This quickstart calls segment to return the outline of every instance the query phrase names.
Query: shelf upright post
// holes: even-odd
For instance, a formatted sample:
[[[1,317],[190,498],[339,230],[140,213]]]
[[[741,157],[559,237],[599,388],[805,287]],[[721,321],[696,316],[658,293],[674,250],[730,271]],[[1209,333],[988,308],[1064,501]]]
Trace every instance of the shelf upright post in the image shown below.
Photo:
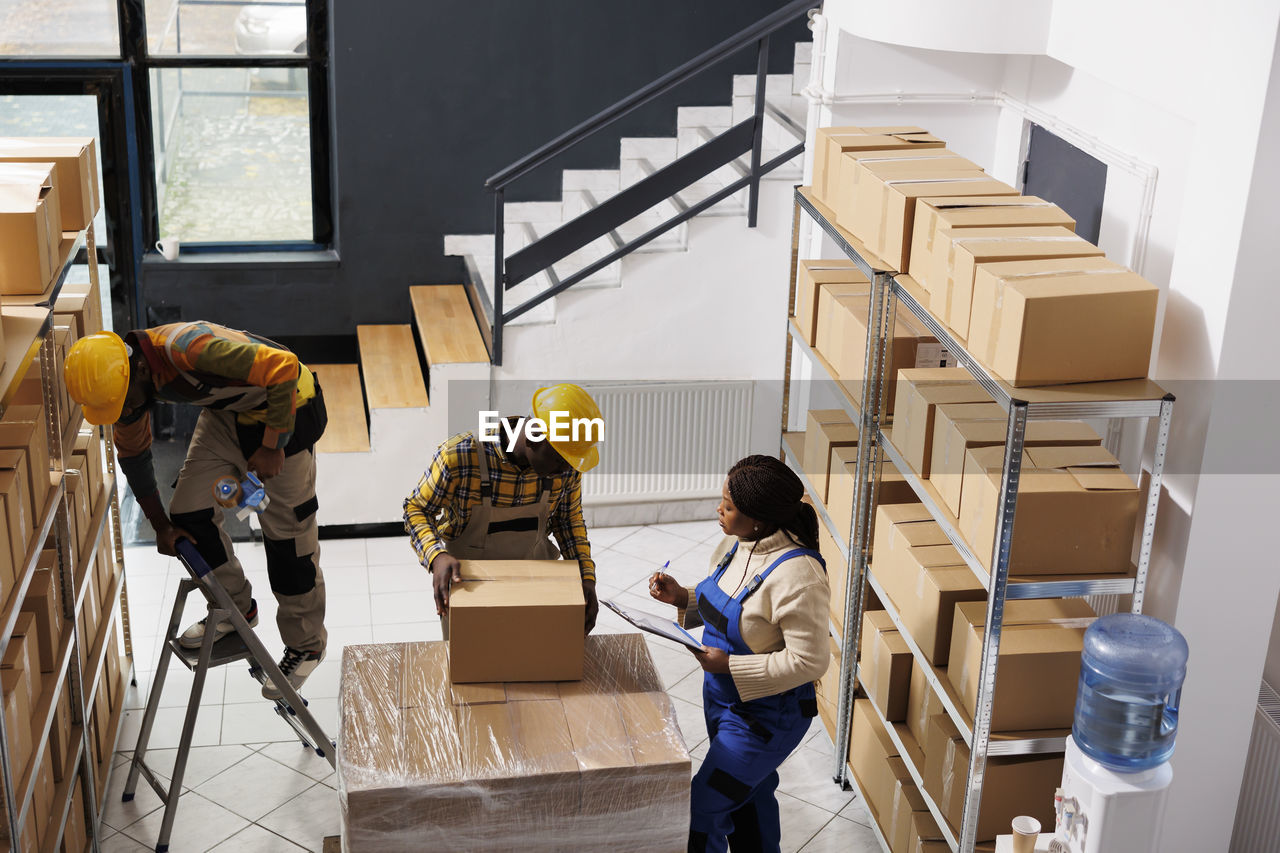
[[[1146,582],[1153,548],[1156,519],[1159,506],[1163,475],[1168,449],[1173,403],[1173,395],[1166,395],[1161,401],[1149,484],[1133,594],[1130,608],[1133,613],[1141,613],[1144,603]]]
[[[787,316],[788,328],[784,328],[785,349],[781,409],[781,434],[785,435],[790,429],[790,409],[791,377],[793,365],[793,351],[794,347],[789,330],[789,318],[794,314],[799,263],[799,246],[801,207],[793,192],[793,220],[791,232],[791,242],[789,288]]]
[[[844,568],[846,572],[845,622],[841,629],[842,648],[836,748],[837,764],[835,780],[841,783],[847,782],[847,761],[860,636],[868,530],[866,508],[870,495],[868,483],[874,441],[879,415],[880,366],[883,362],[885,342],[884,333],[886,304],[891,298],[892,274],[877,271],[872,278],[864,356],[858,451],[854,475],[855,481],[854,519],[848,544],[849,558]]]
[[[997,518],[997,529],[991,564],[993,568],[988,583],[988,603],[985,627],[968,778],[959,843],[960,853],[970,853],[974,850],[990,739],[999,650],[1009,576],[1009,564],[1027,421],[1028,403],[1015,399],[1010,402],[1001,487],[1001,510]]]

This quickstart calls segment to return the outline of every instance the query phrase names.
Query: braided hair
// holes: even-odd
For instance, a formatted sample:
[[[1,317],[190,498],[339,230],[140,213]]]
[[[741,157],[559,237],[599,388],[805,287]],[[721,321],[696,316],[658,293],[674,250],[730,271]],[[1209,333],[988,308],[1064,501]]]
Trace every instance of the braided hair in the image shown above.
[[[735,506],[745,515],[768,525],[767,535],[778,529],[784,530],[806,549],[818,550],[818,519],[815,509],[809,504],[803,502],[804,488],[798,476],[777,458],[761,455],[751,455],[734,464],[728,473],[727,483],[730,496]]]

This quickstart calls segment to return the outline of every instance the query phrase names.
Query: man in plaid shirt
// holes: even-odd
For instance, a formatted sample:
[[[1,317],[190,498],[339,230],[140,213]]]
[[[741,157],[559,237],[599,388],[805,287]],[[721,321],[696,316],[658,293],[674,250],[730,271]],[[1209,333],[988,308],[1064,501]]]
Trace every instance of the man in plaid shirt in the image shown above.
[[[577,559],[586,603],[586,632],[594,628],[598,607],[595,589],[595,568],[582,515],[581,474],[598,464],[597,435],[570,441],[530,438],[522,418],[507,418],[507,431],[518,436],[510,450],[500,441],[484,441],[471,432],[451,437],[438,448],[431,464],[404,504],[405,525],[421,564],[432,573],[437,614],[448,609],[450,582],[460,581],[459,559]],[[563,384],[539,390],[533,400],[534,416],[546,422],[552,412],[566,412],[573,418],[602,420],[598,408],[587,392],[575,385]],[[559,550],[547,537],[553,535]]]

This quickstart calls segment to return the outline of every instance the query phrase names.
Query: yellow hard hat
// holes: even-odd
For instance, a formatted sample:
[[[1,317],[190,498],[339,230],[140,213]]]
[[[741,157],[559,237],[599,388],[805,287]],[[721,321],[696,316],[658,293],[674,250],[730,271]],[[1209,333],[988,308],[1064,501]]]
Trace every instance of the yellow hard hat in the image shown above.
[[[130,374],[129,351],[121,338],[112,332],[104,331],[89,335],[76,342],[65,358],[64,375],[69,394],[82,408],[85,420],[94,425],[110,425],[119,420],[128,391]]]
[[[583,388],[575,384],[563,383],[537,390],[532,398],[533,415],[548,424],[548,439],[554,449],[578,472],[587,472],[599,463],[599,454],[596,443],[603,438],[603,418],[597,404]],[[561,431],[569,433],[569,440],[559,440],[552,434],[553,422],[553,413],[560,413],[561,423],[567,416],[568,422]],[[598,422],[598,426],[582,424],[584,420]]]

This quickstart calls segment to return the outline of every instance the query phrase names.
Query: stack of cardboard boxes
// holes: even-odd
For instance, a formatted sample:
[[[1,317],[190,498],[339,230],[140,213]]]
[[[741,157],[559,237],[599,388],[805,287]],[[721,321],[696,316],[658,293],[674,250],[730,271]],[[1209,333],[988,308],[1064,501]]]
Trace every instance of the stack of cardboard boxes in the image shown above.
[[[29,796],[23,831],[12,847],[23,850],[55,849],[54,839],[62,832],[62,850],[80,851],[88,837],[77,766],[71,764],[82,729],[72,722],[79,717],[90,731],[98,796],[104,791],[124,697],[124,661],[117,641],[118,571],[109,543],[97,544],[110,495],[103,440],[97,428],[84,427],[61,379],[63,360],[76,339],[102,329],[101,295],[94,275],[87,284],[57,281],[80,232],[90,227],[99,208],[96,154],[92,138],[0,139],[0,293],[1,313],[52,310],[53,361],[38,360],[14,383],[0,426],[0,601],[5,609],[20,611],[0,665],[10,765],[19,805]],[[66,675],[77,656],[88,707],[74,710]],[[54,538],[59,528],[67,531],[67,589]],[[55,467],[50,457],[50,426],[61,430],[63,457]],[[57,481],[53,467],[64,469],[65,503],[49,502]],[[50,537],[40,542],[39,532],[54,513]],[[43,384],[48,380],[54,395],[46,402]],[[75,623],[64,616],[74,601]]]
[[[1074,234],[1074,220],[1055,205],[1040,198],[1019,196],[1015,189],[986,175],[979,166],[946,150],[943,141],[918,128],[819,128],[815,144],[813,194],[830,209],[829,215],[888,270],[904,273],[919,286],[923,305],[997,375],[1017,387],[1138,378],[1147,375],[1158,296],[1156,288],[1122,266],[1105,260],[1102,250]],[[866,327],[865,313],[842,320],[823,318],[825,288],[834,288],[828,300],[832,311],[841,311],[841,289],[858,279],[840,276],[833,261],[805,261],[797,294],[797,317],[816,332],[825,322]],[[831,363],[838,378],[858,381],[865,336],[837,338],[824,351],[820,335],[806,339]],[[900,312],[895,325],[907,325],[894,342],[893,368],[907,367],[908,340],[928,340],[915,321]],[[817,312],[812,320],[802,317],[801,310]]]
[[[859,688],[867,696],[854,704],[850,762],[871,811],[895,853],[947,849],[908,767],[954,830],[962,821],[970,749],[933,685],[939,685],[971,731],[987,612],[986,588],[899,474],[913,474],[984,565],[994,550],[1009,415],[966,370],[958,367],[920,320],[905,309],[896,312],[883,375],[894,378],[880,415],[909,472],[884,472],[870,537],[870,570],[886,601],[869,596],[859,644]],[[874,266],[899,273],[899,283],[984,366],[1014,387],[1134,379],[1147,374],[1158,294],[1155,288],[1074,233],[1074,220],[1045,199],[1021,196],[920,128],[820,128],[815,143],[812,195]],[[1037,420],[1027,424],[1010,560],[1010,574],[1017,578],[1128,572],[1141,504],[1139,489],[1087,423]],[[1005,609],[992,725],[996,733],[1067,729],[1071,723],[1083,632],[1095,614],[1083,600],[1008,601]],[[851,400],[861,403],[871,285],[846,259],[801,261],[795,293],[795,326]],[[821,546],[845,567],[833,535],[849,538],[859,429],[841,410],[809,412],[802,466],[836,530],[821,529]],[[988,758],[977,839],[991,841],[1015,814],[1034,814],[1047,824],[1062,765],[1060,754]],[[844,571],[831,572],[833,620],[846,627]],[[823,682],[820,694],[838,699],[840,685]]]
[[[449,642],[348,646],[344,652],[340,706],[339,769],[344,849],[358,852],[416,849],[501,850],[562,850],[567,840],[590,849],[683,849],[687,840],[690,761],[671,705],[640,634],[591,635],[582,644],[581,618],[574,624],[579,636],[576,681],[460,683],[450,678],[454,658],[470,640],[455,613]],[[504,584],[503,579],[475,580],[475,584]],[[521,637],[526,646],[541,646],[530,635]]]

